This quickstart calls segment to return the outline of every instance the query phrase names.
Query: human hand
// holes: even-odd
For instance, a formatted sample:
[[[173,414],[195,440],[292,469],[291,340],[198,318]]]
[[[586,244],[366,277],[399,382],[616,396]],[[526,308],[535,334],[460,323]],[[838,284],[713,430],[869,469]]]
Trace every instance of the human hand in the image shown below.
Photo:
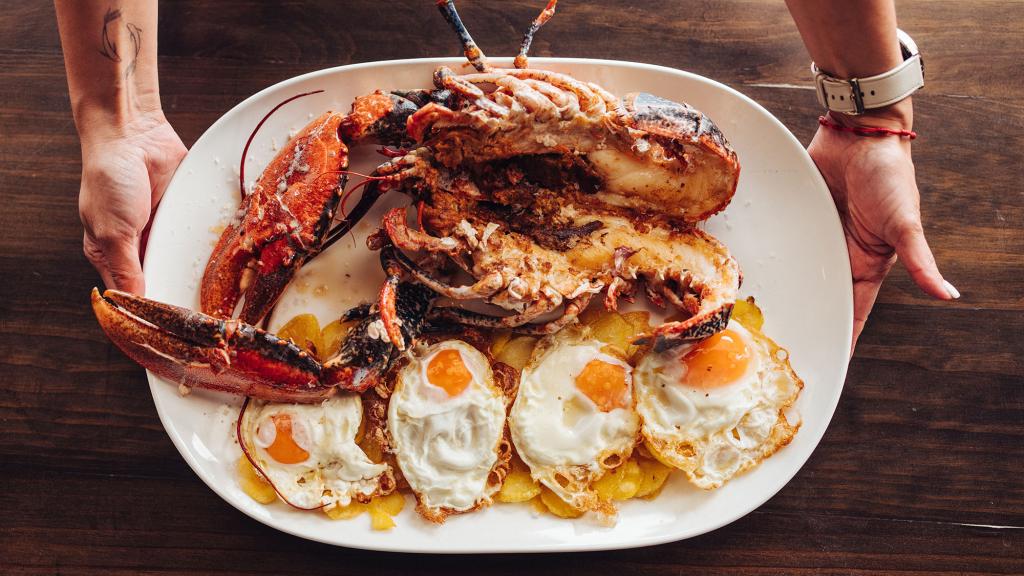
[[[936,298],[947,300],[958,298],[958,291],[941,276],[923,231],[919,205],[919,197],[909,139],[892,136],[862,136],[821,126],[807,149],[826,181],[838,209],[846,238],[854,286],[854,346],[864,326],[882,283],[898,256],[915,282],[923,291]],[[889,110],[877,116],[852,118],[839,116],[836,120],[851,125],[856,121],[862,125],[898,129],[909,125],[901,111]]]
[[[171,177],[187,150],[161,111],[135,117],[118,127],[116,122],[97,122],[81,130],[83,163],[79,205],[80,216],[84,227],[83,252],[100,274],[107,287],[143,294],[145,289],[140,257],[145,241],[144,235],[152,213],[159,201]]]

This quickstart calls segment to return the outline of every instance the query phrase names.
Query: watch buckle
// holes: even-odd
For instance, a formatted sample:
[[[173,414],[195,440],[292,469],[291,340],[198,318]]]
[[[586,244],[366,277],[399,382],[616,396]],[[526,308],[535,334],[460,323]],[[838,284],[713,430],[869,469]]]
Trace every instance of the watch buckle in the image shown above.
[[[852,99],[854,102],[856,108],[855,115],[861,115],[865,113],[865,109],[863,101],[863,92],[860,90],[859,79],[853,78],[848,81],[852,89]]]

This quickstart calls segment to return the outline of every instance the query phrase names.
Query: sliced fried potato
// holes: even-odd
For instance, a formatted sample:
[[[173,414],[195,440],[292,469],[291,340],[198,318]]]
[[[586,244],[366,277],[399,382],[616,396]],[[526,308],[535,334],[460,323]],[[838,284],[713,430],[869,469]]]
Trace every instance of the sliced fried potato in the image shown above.
[[[495,356],[496,359],[518,370],[522,370],[529,360],[538,339],[530,336],[522,336],[511,339]]]
[[[368,510],[366,504],[353,500],[348,506],[336,506],[324,508],[324,513],[333,520],[348,520],[357,517]]]
[[[392,516],[397,516],[404,508],[406,501],[404,495],[398,492],[393,492],[385,496],[379,496],[374,498],[370,504],[371,508],[376,508]]]
[[[540,493],[536,496],[528,501],[529,506],[536,512],[540,514],[551,513],[544,503],[542,499]]]
[[[760,331],[763,325],[764,319],[762,312],[755,302],[753,297],[749,297],[745,300],[737,300],[730,316],[746,328],[750,330]]]
[[[650,312],[644,311],[635,311],[622,314],[622,319],[629,323],[640,333],[645,332],[651,329],[650,322],[651,315]]]
[[[512,340],[512,331],[503,329],[501,330],[495,330],[491,335],[491,339],[490,350],[492,355],[496,355]]]
[[[541,486],[540,498],[547,510],[556,516],[563,518],[577,518],[583,515],[583,512],[575,508],[571,505],[563,500],[556,494],[545,486]]]
[[[593,337],[601,341],[616,347],[625,353],[629,347],[636,331],[635,327],[624,319],[622,316],[615,312],[606,312],[591,325],[591,333]]]
[[[254,500],[262,504],[269,504],[277,499],[276,492],[269,482],[261,476],[244,455],[239,457],[236,466],[240,488],[249,496]]]
[[[533,480],[527,467],[518,456],[513,455],[510,464],[510,468],[501,488],[494,498],[500,502],[511,503],[526,502],[538,496],[541,492],[540,484]]]
[[[578,317],[579,322],[584,325],[590,326],[604,315],[608,313],[601,302],[587,307]]]
[[[634,459],[630,459],[615,469],[609,472],[593,483],[593,487],[601,500],[626,500],[633,497],[639,490],[642,480],[642,475],[640,467]]]
[[[636,460],[642,475],[640,486],[634,496],[636,498],[652,498],[660,492],[671,472],[671,468],[654,459],[642,458]]]
[[[291,319],[275,333],[281,338],[292,340],[296,345],[306,350],[319,359],[324,349],[324,343],[317,318],[312,314],[299,314]]]
[[[338,353],[345,338],[351,330],[358,322],[357,320],[343,321],[339,319],[332,322],[323,327],[321,331],[322,345],[322,354],[318,357],[323,360],[330,358]]]

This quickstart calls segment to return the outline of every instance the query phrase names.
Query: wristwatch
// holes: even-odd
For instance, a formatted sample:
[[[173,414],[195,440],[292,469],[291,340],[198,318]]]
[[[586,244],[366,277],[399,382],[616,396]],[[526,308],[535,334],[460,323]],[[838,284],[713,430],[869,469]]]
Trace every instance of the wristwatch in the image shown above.
[[[884,107],[902,100],[924,86],[924,65],[916,45],[909,35],[897,28],[897,34],[904,62],[898,66],[886,72],[871,77],[847,79],[836,78],[821,70],[812,61],[811,70],[815,77],[816,91],[819,104],[831,111],[853,115],[863,114],[867,110]]]

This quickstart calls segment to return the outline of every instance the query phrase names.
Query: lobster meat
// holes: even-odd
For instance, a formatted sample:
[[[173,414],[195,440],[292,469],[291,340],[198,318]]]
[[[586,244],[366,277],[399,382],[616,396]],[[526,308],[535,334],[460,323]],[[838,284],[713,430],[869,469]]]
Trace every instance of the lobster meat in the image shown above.
[[[474,72],[461,75],[443,66],[434,72],[432,89],[372,93],[355,99],[349,114],[326,112],[299,132],[272,161],[243,199],[237,218],[225,229],[206,267],[200,291],[200,313],[115,291],[93,292],[93,307],[104,330],[131,358],[169,380],[271,400],[315,403],[341,389],[360,391],[378,382],[392,361],[429,321],[551,333],[570,323],[600,293],[610,309],[642,288],[654,305],[676,307],[684,319],[659,325],[651,336],[659,351],[724,329],[742,276],[725,247],[695,225],[727,206],[736,189],[740,164],[721,132],[710,119],[692,107],[643,93],[617,98],[599,86],[556,72],[526,68],[531,37],[555,10],[552,0],[532,25],[513,69],[492,68],[465,28],[451,0],[439,0],[438,7],[457,33]],[[417,227],[410,226],[405,209],[389,211],[367,245],[379,252],[387,277],[377,302],[348,313],[359,321],[334,359],[315,359],[292,344],[258,328],[301,265],[347,233],[384,193],[394,190],[409,196],[417,206]],[[331,230],[345,202],[350,147],[375,142],[391,157],[364,181],[359,199]],[[438,303],[439,295],[452,300],[482,300],[498,308],[498,314],[485,315]]]

